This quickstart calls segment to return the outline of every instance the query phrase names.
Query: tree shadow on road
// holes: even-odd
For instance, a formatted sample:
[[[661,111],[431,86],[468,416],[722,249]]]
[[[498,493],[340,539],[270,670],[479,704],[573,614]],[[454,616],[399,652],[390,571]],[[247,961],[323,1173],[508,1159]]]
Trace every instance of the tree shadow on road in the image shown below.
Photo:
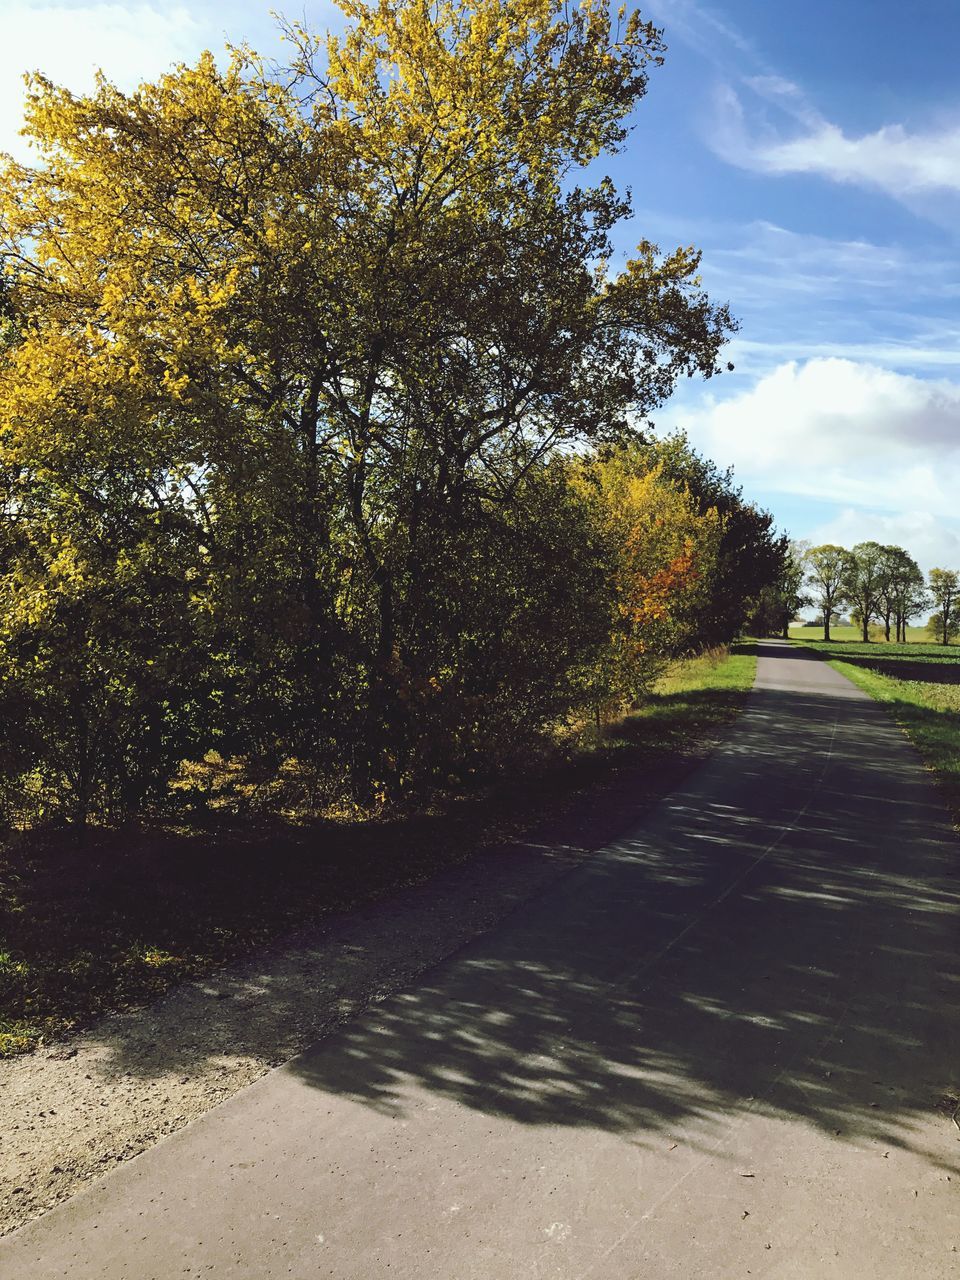
[[[927,1148],[931,1117],[956,1137],[948,1114],[958,1081],[957,847],[919,769],[910,770],[902,742],[877,707],[868,703],[844,703],[839,734],[836,701],[760,692],[702,791],[678,792],[636,838],[622,840],[488,938],[293,1065],[304,1081],[390,1113],[404,1112],[414,1087],[473,1109],[527,1124],[583,1126],[627,1135],[638,1144],[658,1143],[681,1122],[706,1138],[731,1113],[756,1110],[801,1119],[838,1137],[917,1149],[951,1172],[958,1160]]]
[[[731,1117],[750,1112],[801,1120],[843,1141],[874,1142],[920,1151],[933,1165],[960,1173],[950,1113],[960,1084],[957,842],[908,746],[880,708],[870,702],[759,689],[729,740],[707,765],[665,799],[632,836],[619,839],[512,912],[502,924],[382,1002],[376,1002],[286,1068],[312,1086],[395,1116],[422,1105],[422,1095],[525,1125],[575,1126],[617,1133],[640,1145],[661,1144],[683,1124],[687,1141],[706,1143]],[[261,975],[248,1012],[250,1050],[269,1055],[268,1029],[300,1015],[302,1002],[331,994],[330,951],[309,959],[294,984]],[[384,904],[379,942],[343,939],[332,976],[338,983],[381,962],[371,951],[389,934],[398,957],[417,940],[403,935],[411,918]],[[157,1048],[155,1069],[195,1060],[199,1046],[169,1044]],[[504,863],[480,862],[471,893],[493,893]],[[558,827],[547,835],[555,844],[588,845],[599,831]],[[630,796],[623,795],[618,812],[593,819],[626,827]],[[119,1042],[109,1070],[138,1069]],[[416,916],[412,928],[444,930],[447,922]],[[269,1007],[270,1017],[258,1025],[256,1007]],[[225,989],[239,1003],[244,991]]]

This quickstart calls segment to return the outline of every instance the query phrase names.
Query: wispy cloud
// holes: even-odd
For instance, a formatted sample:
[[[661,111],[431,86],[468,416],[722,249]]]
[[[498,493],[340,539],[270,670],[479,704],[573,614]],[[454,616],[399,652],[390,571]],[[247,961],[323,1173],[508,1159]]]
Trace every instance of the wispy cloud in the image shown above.
[[[702,280],[710,296],[727,301],[744,325],[741,334],[729,345],[729,357],[737,365],[736,383],[744,376],[755,378],[790,359],[835,356],[885,366],[904,373],[956,373],[960,367],[960,321],[956,315],[960,291],[960,261],[944,251],[940,240],[910,245],[793,231],[767,219],[738,222],[706,218],[688,218],[647,207],[637,211],[636,223],[648,237],[665,246],[689,242],[703,248]]]
[[[893,291],[900,298],[908,286],[912,299],[954,299],[960,296],[960,266],[936,253],[922,255],[896,244],[880,244],[864,239],[844,239],[794,231],[762,219],[726,230],[725,244],[710,247],[708,264],[711,275],[741,284],[755,284],[767,300],[777,299],[784,293],[814,294],[821,298],[857,294],[883,295]]]
[[[910,130],[898,121],[886,122],[874,130],[855,134],[823,116],[802,87],[773,68],[749,39],[709,6],[690,0],[660,0],[653,8],[669,35],[678,37],[714,65],[719,73],[707,134],[708,143],[724,160],[747,170],[774,175],[808,174],[839,183],[853,184],[879,190],[907,204],[943,192],[960,193],[960,121],[925,130]]]
[[[718,65],[723,65],[730,48],[760,64],[759,53],[746,36],[722,17],[715,9],[692,0],[651,0],[644,8],[657,24],[665,28],[668,41],[678,38]]]
[[[787,106],[791,117],[805,126],[800,133],[786,138],[760,119],[755,127],[749,127],[741,96],[729,84],[719,87],[715,102],[721,117],[714,147],[723,158],[746,169],[772,174],[812,174],[834,181],[876,188],[900,200],[943,191],[960,192],[960,124],[929,132],[910,132],[897,123],[855,137],[817,114],[794,85],[791,92],[763,93],[759,96],[781,108]],[[757,80],[743,82],[756,90]]]

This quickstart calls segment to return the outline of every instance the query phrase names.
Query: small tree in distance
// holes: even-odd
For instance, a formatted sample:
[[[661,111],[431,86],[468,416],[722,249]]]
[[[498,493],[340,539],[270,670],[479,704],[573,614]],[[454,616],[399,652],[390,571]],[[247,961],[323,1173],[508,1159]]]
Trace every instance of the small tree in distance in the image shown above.
[[[950,638],[956,627],[957,614],[960,603],[960,576],[957,571],[934,568],[929,571],[928,579],[930,594],[939,614],[939,642],[945,646],[950,642]]]
[[[878,614],[887,571],[886,548],[873,540],[856,544],[850,553],[841,588],[844,596],[856,612],[861,629],[863,643],[869,642],[869,623]]]
[[[806,583],[811,592],[811,602],[822,612],[825,641],[829,642],[831,616],[844,598],[843,585],[849,569],[851,557],[847,550],[833,544],[823,544],[807,551],[804,557],[806,572]]]
[[[924,575],[914,559],[901,547],[894,546],[886,548],[888,560],[888,572],[885,588],[885,600],[892,610],[897,643],[907,643],[906,629],[909,622],[927,608],[929,602]],[[889,641],[889,625],[887,625],[886,638]]]

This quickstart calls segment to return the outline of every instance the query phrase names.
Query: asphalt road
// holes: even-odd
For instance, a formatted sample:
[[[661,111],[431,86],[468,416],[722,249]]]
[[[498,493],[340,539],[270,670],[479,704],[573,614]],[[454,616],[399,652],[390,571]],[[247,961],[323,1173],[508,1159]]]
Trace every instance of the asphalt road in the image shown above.
[[[631,831],[420,981],[0,1244],[0,1277],[9,1278],[331,1277],[442,1280],[788,1277],[796,1280],[960,1277],[960,1130],[950,1114],[960,1083],[959,845],[912,749],[880,709],[828,666],[781,643],[763,644],[756,690],[726,745]]]

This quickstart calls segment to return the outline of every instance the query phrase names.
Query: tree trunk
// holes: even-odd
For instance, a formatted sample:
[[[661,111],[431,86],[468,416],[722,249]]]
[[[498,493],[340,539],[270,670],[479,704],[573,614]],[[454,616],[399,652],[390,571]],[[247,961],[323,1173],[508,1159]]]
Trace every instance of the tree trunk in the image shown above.
[[[862,620],[862,639],[864,643],[869,643],[869,616],[865,610]]]
[[[890,632],[891,612],[887,611],[884,615],[885,636],[885,640],[888,644],[890,641]]]
[[[830,609],[827,607],[824,611],[824,642],[830,642]]]

